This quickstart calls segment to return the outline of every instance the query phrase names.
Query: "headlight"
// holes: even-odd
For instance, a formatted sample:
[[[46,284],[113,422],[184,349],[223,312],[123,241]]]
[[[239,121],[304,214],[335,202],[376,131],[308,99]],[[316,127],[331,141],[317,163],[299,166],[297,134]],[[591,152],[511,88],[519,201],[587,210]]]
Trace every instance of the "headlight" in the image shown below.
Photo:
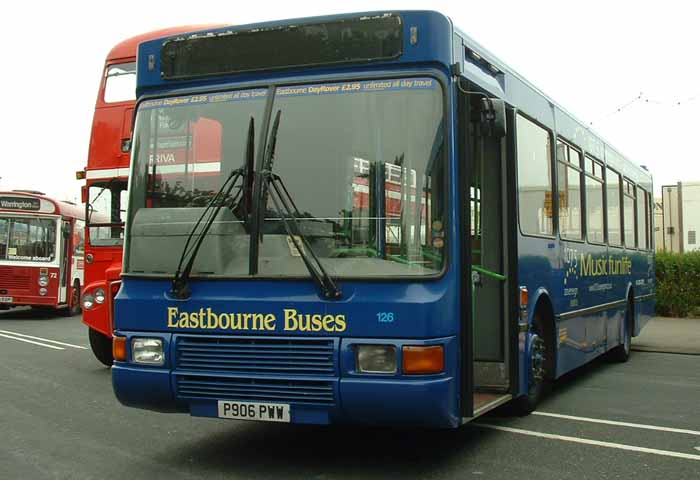
[[[357,370],[362,373],[395,373],[397,369],[396,348],[391,345],[356,345],[356,356]]]
[[[94,301],[98,304],[103,304],[105,300],[105,293],[104,289],[100,288],[99,288],[95,291],[94,296]]]
[[[47,295],[48,290],[46,290],[48,289],[43,287],[39,289],[39,293],[42,297],[43,296]]]
[[[39,276],[38,283],[40,287],[44,287],[48,286],[49,282],[49,277],[45,275]]]
[[[95,302],[94,296],[90,294],[84,294],[83,297],[82,302],[83,308],[87,309],[87,310],[91,309],[94,305],[94,300]]]
[[[133,338],[131,343],[132,349],[132,362],[151,365],[163,365],[164,361],[163,343],[162,339],[152,338]]]

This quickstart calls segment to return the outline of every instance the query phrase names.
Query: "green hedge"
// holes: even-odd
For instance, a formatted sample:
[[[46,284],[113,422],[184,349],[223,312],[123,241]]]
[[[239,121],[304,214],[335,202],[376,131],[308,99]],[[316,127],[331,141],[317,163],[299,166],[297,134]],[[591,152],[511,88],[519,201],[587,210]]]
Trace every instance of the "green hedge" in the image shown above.
[[[700,308],[700,252],[693,252],[681,254],[661,252],[656,254],[656,277],[657,281],[656,292],[656,310],[659,315],[683,317]]]

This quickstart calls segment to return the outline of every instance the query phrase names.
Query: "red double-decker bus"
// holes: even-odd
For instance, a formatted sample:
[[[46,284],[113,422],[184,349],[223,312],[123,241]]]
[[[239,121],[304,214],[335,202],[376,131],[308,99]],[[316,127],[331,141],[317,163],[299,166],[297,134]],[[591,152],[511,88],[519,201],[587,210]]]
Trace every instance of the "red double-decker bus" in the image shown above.
[[[82,197],[86,204],[85,273],[85,287],[83,291],[83,321],[89,328],[90,345],[97,359],[106,365],[112,365],[112,323],[111,300],[119,289],[122,266],[122,246],[127,196],[126,192],[130,158],[130,143],[133,111],[135,102],[136,52],[139,44],[145,40],[212,27],[191,25],[154,31],[127,39],[114,46],[107,56],[96,102],[87,165],[84,171],[78,172],[78,178],[86,180]]]
[[[83,278],[84,222],[84,210],[73,203],[51,199],[40,192],[24,190],[0,192],[0,310],[20,306],[56,309],[70,315],[80,313],[80,288]]]

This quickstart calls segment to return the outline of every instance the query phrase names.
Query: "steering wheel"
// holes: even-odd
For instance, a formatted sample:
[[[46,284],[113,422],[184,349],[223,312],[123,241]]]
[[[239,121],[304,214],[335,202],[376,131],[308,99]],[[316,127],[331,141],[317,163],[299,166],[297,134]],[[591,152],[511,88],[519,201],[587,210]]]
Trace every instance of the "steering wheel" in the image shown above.
[[[346,247],[342,248],[336,248],[331,251],[329,255],[330,258],[346,258],[351,256],[355,256],[378,257],[378,253],[374,248],[366,247]]]
[[[200,195],[190,199],[186,204],[185,206],[188,207],[203,207],[207,205],[211,199],[211,197],[206,195]]]

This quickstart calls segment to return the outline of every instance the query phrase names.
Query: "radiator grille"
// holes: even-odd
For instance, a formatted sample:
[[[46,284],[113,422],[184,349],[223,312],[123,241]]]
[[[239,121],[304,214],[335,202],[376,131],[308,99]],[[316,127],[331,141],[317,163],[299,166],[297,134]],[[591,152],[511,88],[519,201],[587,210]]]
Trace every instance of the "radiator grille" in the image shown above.
[[[334,405],[334,391],[333,382],[329,381],[303,380],[299,379],[287,380],[264,378],[240,378],[205,376],[176,375],[177,396],[181,398],[202,399],[225,399],[247,401],[267,401],[299,404]]]
[[[269,374],[270,375],[334,375],[336,371],[336,351],[334,339],[303,339],[220,337],[196,336],[179,336],[176,341],[176,368],[180,370],[196,371]]]
[[[0,289],[27,290],[31,289],[31,276],[27,273],[20,273],[12,269],[4,268],[0,268]]]

